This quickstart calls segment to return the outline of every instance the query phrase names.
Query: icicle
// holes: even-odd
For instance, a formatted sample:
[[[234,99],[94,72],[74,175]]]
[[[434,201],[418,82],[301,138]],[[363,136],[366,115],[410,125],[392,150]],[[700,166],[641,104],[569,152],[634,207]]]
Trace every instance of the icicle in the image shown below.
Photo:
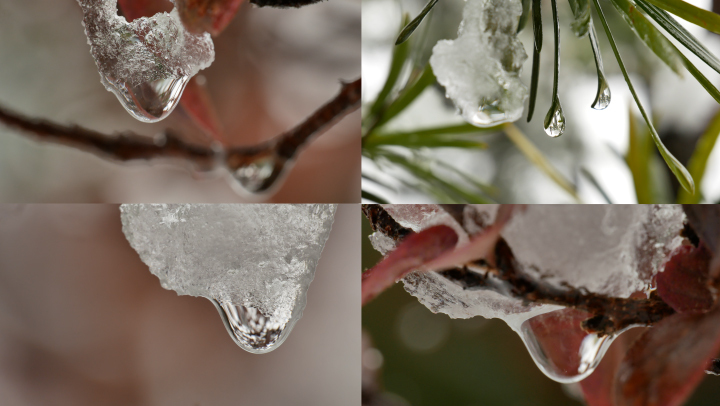
[[[181,204],[126,204],[121,206],[123,230],[130,244],[166,289],[171,289],[182,295],[201,296],[209,299],[216,307],[232,339],[242,348],[253,353],[269,352],[276,348],[286,339],[296,322],[301,318],[306,302],[306,295],[323,248],[331,229],[336,205],[260,205],[247,204],[227,205]]]
[[[159,13],[151,17],[141,17],[129,23],[124,18],[117,15],[117,0],[78,0],[84,15],[83,22],[90,47],[104,86],[116,95],[122,106],[136,119],[146,122],[156,122],[168,116],[177,104],[189,79],[200,70],[208,67],[214,59],[214,47],[209,34],[197,35],[187,32],[180,20],[176,8],[169,13]]]

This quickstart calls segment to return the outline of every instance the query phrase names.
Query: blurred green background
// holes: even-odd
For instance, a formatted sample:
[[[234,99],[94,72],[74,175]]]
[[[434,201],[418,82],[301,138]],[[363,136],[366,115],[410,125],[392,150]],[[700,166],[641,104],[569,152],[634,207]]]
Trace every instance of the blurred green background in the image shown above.
[[[403,289],[399,282],[363,308],[362,317],[363,329],[375,348],[382,354],[382,363],[377,372],[377,379],[388,403],[372,403],[380,405],[444,406],[517,405],[583,405],[577,385],[562,385],[549,379],[537,368],[519,337],[503,321],[496,319],[487,320],[480,317],[466,320],[452,319],[443,314],[434,314]],[[717,405],[720,398],[720,377],[707,376],[686,405]],[[372,232],[368,220],[362,216],[362,258],[363,270],[370,268],[382,258],[374,249],[367,238]],[[363,355],[363,365],[380,364],[374,358]]]

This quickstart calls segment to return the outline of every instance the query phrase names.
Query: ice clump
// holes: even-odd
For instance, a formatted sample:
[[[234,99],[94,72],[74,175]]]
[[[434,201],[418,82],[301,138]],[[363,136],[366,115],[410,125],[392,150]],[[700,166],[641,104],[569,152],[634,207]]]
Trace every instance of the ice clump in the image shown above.
[[[216,306],[230,335],[238,345],[249,352],[262,353],[275,349],[284,341],[301,315],[306,303],[306,294],[313,277],[319,258],[332,226],[336,205],[202,204],[125,204],[121,206],[123,230],[127,239],[153,274],[157,276],[165,289],[171,289],[182,295],[200,296],[210,299]]]
[[[569,286],[609,296],[626,298],[637,292],[649,292],[652,288],[653,275],[662,271],[669,254],[684,241],[681,235],[685,215],[680,205],[528,205],[524,211],[516,211],[501,234],[512,250],[522,272],[544,282],[560,287]],[[592,373],[607,349],[620,332],[607,336],[585,333],[579,323],[586,317],[574,310],[552,305],[523,304],[521,300],[488,290],[464,289],[462,284],[437,272],[414,272],[403,279],[405,289],[433,312],[444,313],[455,319],[479,316],[502,319],[520,335],[536,363],[547,376],[559,382],[577,382]],[[439,205],[383,205],[384,209],[401,225],[417,231],[439,224],[450,225],[459,235],[459,245],[494,222],[499,205],[465,205],[453,214]],[[553,344],[563,336],[567,336],[560,354]],[[482,274],[486,271],[482,266],[468,266],[468,271]],[[387,242],[378,237],[376,231],[371,240],[384,242],[381,246],[385,249]],[[553,330],[550,325],[562,326],[562,331]]]
[[[168,116],[177,104],[189,79],[200,70],[208,67],[214,61],[214,46],[209,33],[198,35],[189,32],[184,28],[176,8],[169,13],[163,12],[150,17],[140,17],[129,23],[124,17],[117,15],[117,0],[78,0],[84,14],[83,22],[93,58],[97,65],[103,85],[117,96],[123,107],[136,119],[146,122],[156,122]]]
[[[466,121],[478,127],[489,127],[505,122],[513,122],[521,117],[525,100],[528,94],[526,86],[520,81],[521,68],[527,57],[522,43],[517,37],[517,28],[522,9],[521,0],[468,0],[466,4],[456,40],[441,40],[435,45],[430,62],[438,82],[445,87],[447,96],[452,100]]]

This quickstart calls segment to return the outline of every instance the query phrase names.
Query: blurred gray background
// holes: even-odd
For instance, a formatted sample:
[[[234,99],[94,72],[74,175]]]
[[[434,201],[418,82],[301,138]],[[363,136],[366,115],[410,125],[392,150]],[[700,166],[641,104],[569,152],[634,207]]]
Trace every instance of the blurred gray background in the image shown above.
[[[310,289],[304,314],[284,344],[269,354],[258,355],[247,353],[233,343],[212,303],[203,298],[183,296],[163,289],[129,245],[121,231],[120,212],[116,205],[0,205],[0,402],[3,406],[64,405],[154,405],[180,406],[269,405],[328,406],[357,404],[360,397],[360,292],[357,271],[360,266],[359,222],[356,205],[340,206]]]

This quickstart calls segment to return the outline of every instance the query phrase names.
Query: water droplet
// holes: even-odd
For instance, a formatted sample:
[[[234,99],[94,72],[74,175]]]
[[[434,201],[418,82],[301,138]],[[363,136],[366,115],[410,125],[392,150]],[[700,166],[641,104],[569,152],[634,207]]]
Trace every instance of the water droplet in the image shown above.
[[[189,77],[183,76],[179,77],[171,76],[166,78],[148,82],[141,83],[133,86],[122,81],[108,77],[104,77],[105,81],[121,103],[124,108],[135,118],[144,122],[156,122],[162,120],[170,114],[178,103]]]
[[[274,317],[265,315],[256,308],[238,305],[228,302],[211,299],[218,311],[228,332],[236,344],[248,352],[260,354],[270,352],[282,344],[288,336],[297,320],[294,316],[284,320],[279,320]]]
[[[278,158],[274,155],[265,155],[252,161],[246,162],[231,172],[234,178],[242,187],[246,191],[253,193],[260,193],[266,191],[274,185],[284,166],[284,161]]]
[[[487,127],[494,126],[503,122],[512,121],[508,114],[499,107],[499,101],[497,99],[489,102],[484,100],[480,102],[479,109],[470,118],[471,124],[481,127]]]
[[[597,110],[602,110],[608,107],[610,103],[611,99],[611,94],[610,89],[607,83],[603,77],[599,77],[598,92],[596,98],[591,107]]]
[[[589,38],[595,60],[598,79],[598,88],[595,100],[591,106],[593,109],[600,110],[607,108],[611,100],[611,94],[609,86],[605,78],[602,59],[594,27],[591,20],[590,25]]]
[[[533,317],[522,323],[518,332],[535,362],[541,371],[550,378],[558,382],[565,383],[578,382],[592,373],[613,341],[622,332],[612,335],[599,336],[582,331],[581,322],[590,317],[588,313],[572,309],[563,309]]]
[[[544,129],[547,135],[554,138],[559,136],[564,133],[565,127],[565,120],[561,105],[559,99],[556,99],[548,113],[545,118],[544,125]]]

